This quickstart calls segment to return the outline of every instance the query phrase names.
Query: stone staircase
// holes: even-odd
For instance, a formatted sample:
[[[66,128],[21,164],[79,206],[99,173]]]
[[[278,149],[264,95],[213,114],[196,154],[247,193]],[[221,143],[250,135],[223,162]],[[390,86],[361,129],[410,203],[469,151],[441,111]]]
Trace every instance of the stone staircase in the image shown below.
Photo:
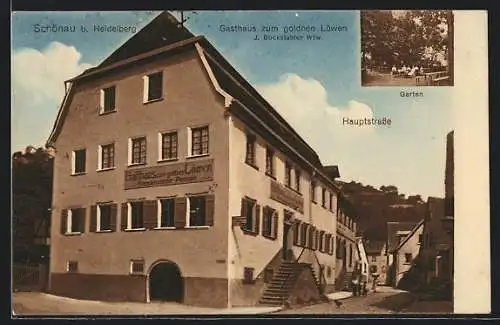
[[[268,286],[265,290],[259,302],[260,305],[280,306],[285,304],[288,299],[295,284],[298,278],[304,269],[305,268],[309,268],[312,273],[315,280],[315,284],[319,289],[318,279],[311,265],[307,263],[301,263],[286,261],[284,261],[273,276]]]

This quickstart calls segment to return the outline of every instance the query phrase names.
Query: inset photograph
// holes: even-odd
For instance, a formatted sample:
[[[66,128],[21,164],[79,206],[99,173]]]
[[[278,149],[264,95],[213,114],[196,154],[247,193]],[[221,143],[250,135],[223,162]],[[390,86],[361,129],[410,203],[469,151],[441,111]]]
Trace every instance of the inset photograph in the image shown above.
[[[451,10],[362,10],[360,15],[361,23],[361,80],[362,86],[453,86],[454,82],[453,65],[453,14]]]

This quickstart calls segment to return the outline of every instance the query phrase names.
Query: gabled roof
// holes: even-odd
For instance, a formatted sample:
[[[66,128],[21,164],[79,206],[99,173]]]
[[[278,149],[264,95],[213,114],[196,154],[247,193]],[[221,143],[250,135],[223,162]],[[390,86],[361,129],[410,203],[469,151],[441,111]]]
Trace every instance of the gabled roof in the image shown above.
[[[385,243],[384,241],[368,240],[366,241],[365,242],[365,250],[367,254],[381,254],[382,250],[384,247]]]
[[[424,221],[423,219],[417,224],[416,224],[414,228],[406,235],[405,239],[401,241],[401,242],[391,253],[399,250],[411,237],[415,235],[418,229],[424,225]]]
[[[406,231],[404,230],[410,231],[414,229],[417,225],[419,223],[413,222],[387,222],[387,246],[386,248],[387,252],[392,252],[399,246],[400,242],[399,238],[401,237],[397,235],[398,230],[399,231]]]
[[[291,146],[283,148],[283,143],[279,143],[279,149],[306,162],[309,168],[338,191],[337,184],[326,175],[318,155],[300,136],[276,110],[269,104],[203,36],[195,36],[183,27],[179,27],[178,21],[171,14],[164,12],[155,18],[135,35],[127,41],[96,67],[85,71],[80,75],[71,80],[52,132],[46,146],[51,146],[57,136],[65,116],[65,108],[71,100],[74,83],[83,82],[85,78],[97,77],[105,73],[124,68],[146,59],[194,47],[200,46],[203,53],[203,58],[208,65],[208,72],[219,91],[230,96],[225,96],[230,101],[229,106],[230,111],[247,122],[251,126],[259,127],[266,126],[267,131]]]

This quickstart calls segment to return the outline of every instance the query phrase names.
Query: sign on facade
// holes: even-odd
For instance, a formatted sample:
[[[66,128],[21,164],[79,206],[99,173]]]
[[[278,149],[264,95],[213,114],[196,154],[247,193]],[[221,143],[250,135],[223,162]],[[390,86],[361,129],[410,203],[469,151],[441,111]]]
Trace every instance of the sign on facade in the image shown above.
[[[210,160],[196,161],[151,167],[127,170],[125,172],[125,189],[131,189],[149,187],[154,187],[175,185],[208,181],[213,181],[213,159]]]
[[[282,185],[275,181],[271,181],[271,188],[270,195],[271,199],[286,205],[301,213],[304,213],[303,206],[303,198],[298,194],[292,190]]]

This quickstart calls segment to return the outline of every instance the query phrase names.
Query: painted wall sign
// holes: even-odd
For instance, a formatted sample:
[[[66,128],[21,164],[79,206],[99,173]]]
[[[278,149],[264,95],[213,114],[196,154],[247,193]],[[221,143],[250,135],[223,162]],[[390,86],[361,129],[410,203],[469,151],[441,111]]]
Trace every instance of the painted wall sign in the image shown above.
[[[124,184],[125,189],[131,189],[149,187],[167,186],[190,183],[194,183],[208,181],[212,181],[213,179],[214,164],[213,159],[208,160],[196,161],[150,167],[126,170],[125,173],[125,180]]]
[[[286,205],[301,213],[305,212],[303,208],[304,202],[303,197],[292,190],[284,186],[273,180],[271,180],[271,185],[270,198],[281,203]]]

